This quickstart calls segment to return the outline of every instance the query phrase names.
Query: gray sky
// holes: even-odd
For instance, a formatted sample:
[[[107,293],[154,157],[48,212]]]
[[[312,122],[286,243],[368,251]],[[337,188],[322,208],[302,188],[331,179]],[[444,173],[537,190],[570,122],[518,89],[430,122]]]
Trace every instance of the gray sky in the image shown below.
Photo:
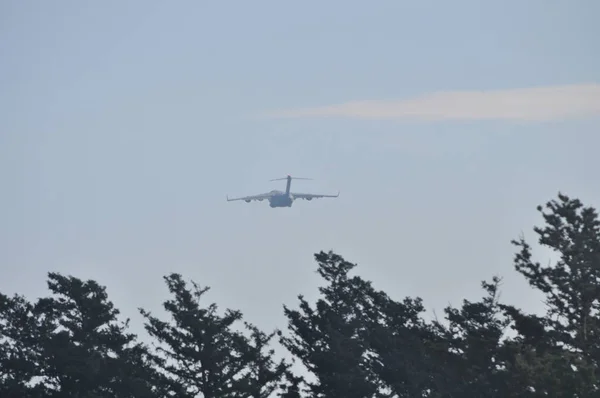
[[[513,269],[511,240],[541,222],[534,206],[553,198],[559,190],[595,206],[600,202],[600,186],[597,182],[600,111],[600,57],[597,1],[413,2],[384,1],[304,2],[300,5],[271,1],[245,3],[129,1],[86,2],[61,0],[50,2],[3,2],[0,6],[0,233],[1,292],[19,292],[33,298],[46,293],[46,272],[53,271],[94,279],[107,286],[111,299],[141,327],[136,307],[158,311],[166,292],[161,276],[174,271],[212,288],[209,298],[221,306],[241,309],[248,320],[266,329],[286,326],[281,304],[295,305],[298,293],[314,299],[319,284],[312,253],[332,249],[359,265],[358,272],[395,297],[421,295],[430,310],[481,296],[480,281],[500,273],[505,279],[503,298],[528,309],[540,310],[538,299]],[[283,188],[285,183],[267,181],[288,174],[316,180],[292,182],[294,191],[341,194],[339,198],[296,203],[291,209],[273,209],[263,203],[225,202],[226,195],[249,195]],[[540,252],[542,263],[549,253]]]

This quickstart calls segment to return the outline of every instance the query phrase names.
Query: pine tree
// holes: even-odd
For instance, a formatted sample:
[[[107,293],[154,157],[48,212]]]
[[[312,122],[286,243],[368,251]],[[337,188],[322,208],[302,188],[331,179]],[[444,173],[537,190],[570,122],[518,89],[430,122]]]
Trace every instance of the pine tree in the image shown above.
[[[401,303],[393,300],[382,292],[374,294],[373,306],[366,321],[368,345],[372,353],[369,357],[369,366],[377,377],[384,389],[390,391],[390,396],[401,398],[423,396],[433,393],[437,388],[434,378],[438,358],[434,357],[434,347],[436,335],[432,329],[421,317],[424,310],[422,299],[406,297]]]
[[[9,297],[0,293],[0,397],[42,397],[47,395],[45,386],[35,379],[43,376],[44,372],[43,366],[44,360],[40,344],[42,337],[51,332],[52,328],[43,329],[44,324],[39,322],[34,315],[34,306],[21,295]]]
[[[297,376],[288,368],[284,374],[284,379],[280,385],[279,391],[277,395],[278,398],[304,398],[303,392],[302,385],[307,384],[302,376]],[[277,333],[281,336],[280,332]]]
[[[487,293],[481,301],[475,303],[465,299],[461,308],[448,307],[444,310],[448,326],[435,320],[434,324],[440,336],[441,350],[437,350],[440,365],[437,383],[439,396],[497,397],[506,397],[508,385],[506,372],[501,369],[506,358],[502,340],[509,323],[503,315],[499,300],[499,293],[500,277],[494,277],[491,282],[482,281],[482,286]]]
[[[245,322],[246,329],[250,331],[250,338],[246,348],[247,352],[246,359],[248,360],[247,365],[248,372],[245,378],[247,396],[254,398],[270,398],[278,390],[285,375],[289,369],[289,365],[283,360],[276,362],[274,359],[275,353],[274,349],[269,346],[277,332],[273,332],[268,335],[252,324]]]
[[[10,301],[3,297],[3,311],[4,327],[1,333],[12,341],[2,343],[3,359],[8,359],[3,368],[9,375],[3,379],[4,386],[15,392],[20,388],[24,396],[65,397],[121,397],[154,396],[153,389],[154,372],[145,359],[146,349],[136,341],[136,336],[126,332],[128,322],[120,323],[116,320],[119,312],[108,299],[105,289],[94,281],[83,281],[74,277],[67,277],[57,273],[48,273],[48,286],[53,296],[39,299],[33,306],[18,295]],[[35,387],[26,387],[33,383]]]
[[[169,387],[166,396],[189,397],[217,398],[242,397],[263,398],[268,396],[278,385],[286,368],[285,362],[276,363],[272,358],[273,353],[266,348],[273,335],[266,335],[250,324],[245,323],[251,334],[250,338],[233,328],[242,321],[242,312],[227,309],[222,316],[217,313],[217,305],[213,303],[203,306],[201,302],[203,297],[209,289],[192,282],[192,288],[188,287],[181,275],[173,273],[164,278],[173,298],[164,302],[164,307],[171,317],[169,322],[163,321],[140,308],[140,311],[147,321],[145,325],[147,332],[157,341],[157,349],[153,359],[166,378],[165,382]]]
[[[299,359],[302,363],[316,378],[317,382],[306,382],[310,398],[329,397],[361,398],[377,396],[379,388],[377,380],[370,370],[367,356],[369,347],[366,338],[368,332],[362,312],[372,305],[369,294],[372,290],[370,284],[357,277],[350,278],[348,274],[355,266],[336,254],[320,252],[314,256],[318,264],[318,272],[328,285],[319,289],[323,297],[318,300],[314,309],[310,305],[303,297],[299,296],[300,310],[292,310],[284,305],[284,313],[288,320],[288,326],[291,336],[282,336],[280,341],[294,357]]]
[[[38,314],[51,321],[55,329],[48,337],[42,339],[46,367],[45,373],[48,378],[46,382],[54,392],[53,396],[62,397],[81,397],[85,396],[106,397],[122,397],[153,396],[153,371],[145,359],[146,351],[144,346],[136,341],[136,335],[127,332],[129,320],[117,322],[119,312],[108,299],[105,288],[92,280],[84,281],[71,276],[67,277],[56,273],[49,273],[48,286],[55,297],[40,299],[36,305]]]
[[[585,207],[580,200],[571,198],[559,192],[557,199],[547,202],[545,207],[537,206],[545,222],[544,226],[534,228],[541,245],[550,249],[559,256],[558,262],[545,267],[532,259],[531,247],[523,237],[512,242],[520,249],[515,258],[515,269],[525,277],[531,286],[542,292],[546,296],[547,313],[545,319],[540,320],[536,317],[524,315],[512,307],[506,310],[512,314],[522,341],[528,341],[530,345],[523,356],[525,364],[522,368],[529,372],[535,367],[540,380],[552,381],[552,386],[559,380],[563,396],[590,397],[600,395],[600,223],[596,210],[591,207]],[[559,394],[556,385],[550,393]],[[538,390],[544,389],[543,385],[538,385]]]

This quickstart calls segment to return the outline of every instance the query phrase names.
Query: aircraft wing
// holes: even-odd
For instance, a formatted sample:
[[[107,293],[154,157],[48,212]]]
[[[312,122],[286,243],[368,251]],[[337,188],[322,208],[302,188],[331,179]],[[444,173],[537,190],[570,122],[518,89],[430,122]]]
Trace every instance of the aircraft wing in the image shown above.
[[[267,199],[274,195],[270,192],[261,194],[242,197],[232,198],[227,197],[227,201],[234,201],[243,200],[248,202],[253,201],[259,201]]]
[[[335,195],[320,194],[300,193],[291,193],[292,196],[297,199],[302,199],[309,200],[319,198],[335,198],[339,196],[339,192]]]

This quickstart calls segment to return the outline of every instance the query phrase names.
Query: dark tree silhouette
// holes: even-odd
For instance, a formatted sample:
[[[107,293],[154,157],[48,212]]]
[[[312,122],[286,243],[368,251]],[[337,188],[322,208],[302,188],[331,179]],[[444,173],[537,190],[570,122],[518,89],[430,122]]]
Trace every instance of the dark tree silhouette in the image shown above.
[[[43,376],[45,371],[44,364],[45,360],[42,349],[41,340],[53,331],[51,325],[44,329],[45,324],[38,321],[34,314],[35,307],[19,294],[11,298],[0,293],[0,397],[42,397],[46,395],[46,387],[42,384],[35,381]]]
[[[356,266],[346,261],[340,256],[332,252],[326,253],[322,252],[315,255],[318,266],[318,272],[328,285],[319,289],[323,297],[318,300],[314,309],[310,305],[303,297],[299,296],[300,310],[292,310],[284,305],[284,313],[288,319],[291,336],[281,336],[281,343],[317,378],[316,382],[306,383],[311,397],[325,397],[342,396],[347,398],[358,397],[375,397],[379,389],[378,381],[369,367],[367,335],[365,314],[373,305],[370,284],[357,277],[350,278],[348,272]]]
[[[170,386],[167,395],[181,397],[228,398],[228,397],[245,397],[262,398],[267,397],[276,389],[287,367],[284,362],[274,363],[272,351],[267,347],[273,335],[267,335],[248,323],[245,324],[252,334],[248,337],[234,328],[235,324],[242,322],[242,315],[240,311],[226,310],[224,315],[217,314],[217,305],[213,303],[203,307],[200,301],[209,288],[202,288],[193,281],[190,289],[180,274],[172,274],[164,278],[174,299],[164,301],[164,307],[171,317],[171,322],[163,321],[140,308],[140,312],[147,319],[146,330],[157,342],[157,353],[152,357],[157,366],[166,377],[165,383]]]
[[[509,391],[508,376],[503,367],[506,359],[502,339],[508,326],[509,322],[503,315],[499,300],[500,277],[494,277],[491,282],[481,282],[486,294],[480,302],[463,301],[461,309],[448,307],[444,310],[447,326],[436,320],[434,325],[440,336],[441,346],[445,348],[440,359],[440,368],[438,386],[444,386],[439,390],[440,396],[499,397],[506,397]]]
[[[302,376],[293,375],[295,374],[289,369],[285,372],[283,381],[280,385],[280,389],[277,395],[278,398],[302,398],[305,391],[303,391],[302,386],[306,382]]]
[[[434,357],[436,336],[432,328],[421,318],[424,309],[421,298],[406,298],[400,302],[394,301],[382,292],[372,292],[373,302],[373,307],[365,313],[370,314],[365,320],[367,343],[370,349],[369,362],[370,369],[376,375],[382,386],[395,398],[421,396],[427,393],[431,394],[438,389],[431,376],[436,371],[438,358]]]
[[[539,243],[558,255],[558,261],[545,267],[533,260],[531,247],[523,237],[512,242],[521,250],[515,255],[515,269],[525,277],[531,286],[537,289],[546,297],[547,313],[544,318],[524,314],[513,306],[506,306],[506,312],[514,319],[514,327],[520,335],[515,342],[521,345],[521,352],[518,357],[520,368],[524,374],[521,378],[530,381],[536,391],[561,396],[593,397],[600,394],[600,239],[600,223],[596,210],[591,207],[585,207],[580,200],[571,198],[559,192],[557,199],[547,202],[545,207],[537,206],[545,222],[544,227],[534,227]]]
[[[144,346],[136,342],[136,336],[126,332],[128,322],[120,323],[116,320],[119,313],[108,299],[105,288],[92,281],[83,281],[77,278],[49,272],[48,286],[53,296],[39,299],[34,306],[17,296],[12,299],[2,298],[3,337],[13,342],[2,344],[3,370],[6,376],[2,380],[7,395],[57,397],[122,397],[155,396],[155,373],[146,360],[146,350]]]
[[[300,294],[298,309],[283,307],[288,323],[286,332],[266,333],[243,319],[241,312],[228,309],[219,315],[216,304],[202,303],[209,288],[186,284],[180,274],[170,274],[164,278],[172,297],[163,303],[169,317],[167,322],[140,308],[147,330],[155,344],[151,351],[128,331],[128,321],[118,321],[119,312],[108,299],[105,288],[94,281],[85,281],[56,273],[48,273],[49,296],[30,302],[20,294],[10,297],[0,293],[0,397],[83,397],[296,398],[395,398],[416,397],[439,398],[471,397],[542,398],[587,398],[600,397],[600,223],[596,210],[559,193],[558,198],[538,207],[546,224],[534,228],[541,245],[555,252],[559,260],[544,267],[532,259],[532,249],[523,237],[516,241],[515,269],[546,299],[547,311],[542,315],[528,314],[516,306],[500,303],[500,277],[481,283],[486,294],[478,301],[463,300],[461,307],[445,307],[443,320],[425,321],[422,299],[406,297],[398,301],[360,277],[351,275],[357,267],[332,251],[316,253],[317,271],[326,284],[319,288],[320,296],[312,306]],[[287,361],[275,359],[274,335],[293,358],[305,366],[311,376],[295,374]]]

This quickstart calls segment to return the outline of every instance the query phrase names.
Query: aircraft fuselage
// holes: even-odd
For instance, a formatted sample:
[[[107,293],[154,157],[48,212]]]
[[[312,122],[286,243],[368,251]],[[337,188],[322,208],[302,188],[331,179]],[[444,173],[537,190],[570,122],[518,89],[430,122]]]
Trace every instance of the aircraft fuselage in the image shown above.
[[[284,193],[281,194],[273,196],[269,199],[270,205],[270,207],[274,208],[277,207],[291,207],[293,203],[293,197],[290,196],[292,195],[287,195]]]

